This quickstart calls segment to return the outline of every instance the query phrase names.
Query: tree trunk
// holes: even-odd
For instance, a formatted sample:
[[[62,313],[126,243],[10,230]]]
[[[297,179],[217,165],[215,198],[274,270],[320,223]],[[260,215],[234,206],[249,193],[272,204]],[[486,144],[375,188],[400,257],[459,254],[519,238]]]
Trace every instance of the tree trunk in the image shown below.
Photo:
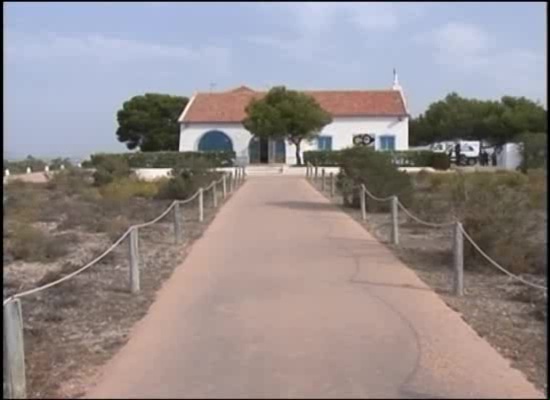
[[[300,153],[300,142],[296,142],[298,143],[294,143],[296,147],[296,155],[297,165],[300,166],[302,165]]]

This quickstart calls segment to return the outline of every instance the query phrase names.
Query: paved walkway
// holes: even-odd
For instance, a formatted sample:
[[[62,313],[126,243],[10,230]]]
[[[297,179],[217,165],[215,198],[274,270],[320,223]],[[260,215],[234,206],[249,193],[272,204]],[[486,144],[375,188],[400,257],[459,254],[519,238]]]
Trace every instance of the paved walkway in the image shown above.
[[[225,206],[182,264],[163,288],[148,314],[136,327],[129,342],[106,367],[101,382],[88,396],[95,398],[275,398],[543,398],[529,382],[481,338],[409,269],[405,266],[356,222],[330,204],[301,177],[251,177]]]

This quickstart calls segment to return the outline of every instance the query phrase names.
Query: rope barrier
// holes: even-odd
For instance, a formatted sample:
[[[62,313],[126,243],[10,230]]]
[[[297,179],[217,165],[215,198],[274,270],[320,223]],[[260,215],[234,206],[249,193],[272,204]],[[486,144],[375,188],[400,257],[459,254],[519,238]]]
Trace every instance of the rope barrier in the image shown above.
[[[99,256],[95,259],[83,267],[55,281],[49,283],[45,285],[16,294],[11,296],[4,300],[3,305],[14,299],[19,298],[42,291],[46,289],[57,285],[85,271],[105,257],[109,253],[125,239],[129,234],[133,227],[130,227],[123,235],[104,252]]]
[[[133,225],[131,228],[144,228],[148,226],[152,225],[157,222],[161,219],[165,217],[172,209],[175,205],[177,201],[173,201],[169,207],[160,215],[151,221],[140,224]]]
[[[531,287],[543,290],[548,290],[548,288],[534,283],[529,282],[518,276],[510,272],[501,266],[483,251],[474,241],[462,227],[460,230],[473,247],[488,261],[496,268],[507,275]]]
[[[384,198],[382,198],[375,196],[370,192],[369,192],[364,184],[361,184],[359,187],[363,189],[367,195],[373,199],[373,200],[382,202],[391,200],[393,196],[389,196]]]
[[[547,287],[530,282],[510,272],[501,266],[483,251],[467,233],[461,225],[460,229],[462,233],[473,247],[493,266],[510,277],[519,281],[531,287],[542,290],[548,290]],[[397,204],[404,213],[412,219],[421,224],[431,227],[438,228],[449,227],[455,225],[456,221],[444,223],[436,223],[425,221],[417,217],[413,214],[398,200]],[[381,198],[374,195],[370,192],[368,190],[364,184],[361,184],[354,187],[357,188],[362,188],[368,196],[377,201],[389,201],[394,196],[389,196],[385,198]]]
[[[402,203],[398,200],[398,206],[412,219],[421,224],[432,227],[436,228],[449,227],[455,224],[457,222],[438,223],[434,223],[425,221],[417,217],[404,207]]]
[[[151,225],[157,222],[167,215],[177,203],[184,204],[188,203],[196,198],[200,193],[199,189],[191,198],[184,200],[179,200],[173,201],[170,205],[161,215],[150,221],[143,223],[130,226],[124,234],[105,251],[100,255],[83,267],[57,280],[36,288],[35,288],[10,296],[3,301],[3,305],[5,305],[10,301],[39,292],[57,285],[72,278],[73,277],[83,272],[96,264],[117,247],[130,233],[134,229],[143,228]],[[223,176],[220,180],[212,182],[204,191],[212,188],[215,184],[223,181]]]

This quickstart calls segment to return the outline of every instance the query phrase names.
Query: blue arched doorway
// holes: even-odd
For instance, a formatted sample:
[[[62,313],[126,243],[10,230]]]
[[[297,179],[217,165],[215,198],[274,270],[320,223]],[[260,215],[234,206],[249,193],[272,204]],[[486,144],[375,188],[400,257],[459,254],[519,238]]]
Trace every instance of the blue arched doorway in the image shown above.
[[[207,132],[203,135],[199,141],[198,146],[198,151],[233,151],[233,144],[231,139],[228,135],[221,131],[217,130],[212,130]]]

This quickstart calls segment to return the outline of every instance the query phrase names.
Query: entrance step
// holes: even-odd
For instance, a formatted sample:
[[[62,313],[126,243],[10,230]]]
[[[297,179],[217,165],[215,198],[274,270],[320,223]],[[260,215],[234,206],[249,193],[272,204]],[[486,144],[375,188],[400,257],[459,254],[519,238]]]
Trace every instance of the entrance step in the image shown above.
[[[284,169],[283,165],[250,165],[246,167],[246,174],[250,176],[275,175],[280,175],[284,173]]]

